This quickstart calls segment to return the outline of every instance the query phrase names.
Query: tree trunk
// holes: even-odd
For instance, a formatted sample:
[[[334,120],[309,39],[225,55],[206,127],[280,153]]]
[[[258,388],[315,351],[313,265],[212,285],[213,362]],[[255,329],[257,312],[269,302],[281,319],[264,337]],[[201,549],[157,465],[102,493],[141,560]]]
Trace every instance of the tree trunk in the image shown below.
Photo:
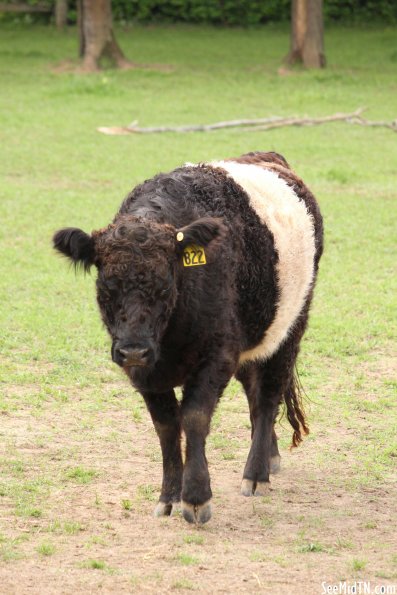
[[[323,0],[292,0],[291,29],[291,49],[285,61],[289,64],[293,64],[297,62],[301,62],[308,68],[323,68],[325,64],[323,33]]]
[[[78,10],[79,50],[79,54],[83,61],[82,68],[84,71],[91,72],[98,70],[101,58],[106,57],[110,58],[117,67],[124,68],[131,66],[118,45],[113,34],[112,23],[111,0],[78,0],[77,6]]]
[[[61,30],[65,28],[67,23],[68,0],[56,0],[55,9],[55,19],[56,27]]]

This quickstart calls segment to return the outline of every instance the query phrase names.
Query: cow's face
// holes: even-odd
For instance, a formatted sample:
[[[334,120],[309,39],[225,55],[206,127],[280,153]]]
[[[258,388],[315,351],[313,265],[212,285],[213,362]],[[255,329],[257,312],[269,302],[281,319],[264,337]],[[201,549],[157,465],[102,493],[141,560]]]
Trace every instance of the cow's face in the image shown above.
[[[186,243],[208,244],[224,230],[222,223],[215,219],[201,219],[178,231],[172,226],[124,214],[112,225],[89,236],[79,229],[69,228],[58,231],[54,238],[54,247],[70,258],[76,266],[80,265],[87,269],[94,263],[98,269],[97,288],[97,298],[103,321],[112,339],[112,360],[124,368],[152,366],[159,358],[160,343],[166,329],[177,300],[178,271],[181,271],[181,253]]]
[[[96,263],[98,267],[97,290],[97,298],[103,320],[112,338],[112,360],[124,367],[139,366],[151,366],[158,358],[158,350],[161,339],[175,305],[177,296],[176,271],[176,244],[175,231],[173,227],[124,216],[114,225],[101,232],[94,234],[95,240]]]

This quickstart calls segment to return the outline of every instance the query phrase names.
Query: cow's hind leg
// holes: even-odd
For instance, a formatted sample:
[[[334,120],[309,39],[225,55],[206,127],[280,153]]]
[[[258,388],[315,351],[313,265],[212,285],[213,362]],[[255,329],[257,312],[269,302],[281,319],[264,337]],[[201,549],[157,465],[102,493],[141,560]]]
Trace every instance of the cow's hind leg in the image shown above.
[[[296,416],[294,421],[294,414],[292,401],[295,395],[294,388],[294,366],[298,350],[298,342],[295,337],[290,337],[278,351],[270,359],[263,362],[253,362],[245,364],[238,372],[237,377],[243,384],[249,401],[252,430],[252,439],[250,451],[244,471],[241,492],[245,496],[266,494],[269,487],[269,472],[276,473],[280,468],[280,457],[277,444],[277,439],[274,429],[274,423],[277,416],[280,403],[285,399],[287,406],[288,418],[292,424],[297,421]]]
[[[159,437],[163,459],[163,478],[161,494],[157,505],[154,512],[155,516],[168,516],[177,513],[180,509],[183,467],[180,442],[181,438],[181,422],[180,407],[173,390],[162,394],[143,394],[144,398],[154,424],[157,433]]]
[[[276,474],[280,471],[281,467],[281,457],[278,448],[278,443],[277,436],[273,425],[272,436],[270,456],[270,474]],[[276,414],[275,419],[276,420],[278,409]]]
[[[245,470],[241,491],[246,496],[250,496],[256,492],[258,496],[260,491],[267,491],[269,473],[279,473],[281,457],[278,449],[277,438],[274,426],[278,412],[281,397],[277,388],[268,394],[264,386],[262,365],[251,363],[241,368],[236,376],[238,380],[242,383],[247,396],[250,412],[252,445]],[[257,486],[258,481],[263,485]],[[265,458],[268,464],[264,465]]]
[[[244,472],[241,488],[241,493],[246,496],[257,495],[265,495],[269,488],[269,475],[272,463],[272,456],[278,458],[273,460],[279,464],[279,459],[277,443],[277,438],[273,428],[281,397],[277,381],[273,386],[266,386],[266,377],[263,364],[249,363],[236,376],[242,383],[246,392],[249,404],[251,423],[251,446]]]

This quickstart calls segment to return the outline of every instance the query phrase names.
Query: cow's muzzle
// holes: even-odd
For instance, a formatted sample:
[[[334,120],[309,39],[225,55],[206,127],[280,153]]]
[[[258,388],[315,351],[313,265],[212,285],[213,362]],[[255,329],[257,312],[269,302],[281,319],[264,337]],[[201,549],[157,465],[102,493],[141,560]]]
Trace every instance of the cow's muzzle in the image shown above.
[[[121,346],[116,345],[112,350],[112,358],[115,363],[122,367],[145,367],[152,361],[152,349],[145,347]]]
[[[150,349],[120,349],[119,352],[123,359],[123,365],[128,367],[133,366],[145,366],[147,362],[147,357],[149,353]]]

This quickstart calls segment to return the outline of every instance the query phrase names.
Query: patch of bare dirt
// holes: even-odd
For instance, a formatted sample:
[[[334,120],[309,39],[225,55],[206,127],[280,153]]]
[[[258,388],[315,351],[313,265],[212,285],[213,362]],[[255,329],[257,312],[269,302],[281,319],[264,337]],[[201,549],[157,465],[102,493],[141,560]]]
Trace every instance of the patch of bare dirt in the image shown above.
[[[397,583],[397,571],[392,556],[397,547],[396,514],[397,484],[385,480],[374,487],[351,488],[351,456],[338,456],[338,446],[353,435],[355,429],[342,421],[335,430],[323,426],[297,450],[282,452],[282,472],[273,477],[269,496],[262,498],[244,498],[239,493],[242,472],[249,446],[248,414],[242,395],[226,401],[217,431],[234,440],[234,447],[207,449],[214,495],[212,520],[202,528],[189,525],[180,517],[155,519],[152,515],[161,482],[161,466],[157,438],[146,413],[136,423],[122,402],[101,408],[83,400],[80,394],[59,409],[50,404],[39,414],[21,412],[1,417],[0,455],[5,462],[22,461],[23,469],[17,472],[14,483],[43,482],[42,488],[33,505],[41,511],[37,518],[15,513],[17,501],[11,493],[0,496],[0,533],[4,555],[0,560],[0,593],[20,595],[161,592],[243,593],[264,592],[276,595],[290,593],[318,594],[322,592],[321,583],[336,584],[341,580],[371,580],[373,585]],[[67,472],[77,467],[94,471],[95,475],[86,483],[71,479]],[[55,549],[48,555],[41,553],[40,546],[49,543]],[[325,466],[320,457],[334,452]],[[286,427],[280,434],[291,434]]]
[[[397,354],[381,353],[375,360],[366,362],[362,364],[361,368],[363,375],[369,378],[374,379],[377,381],[382,380],[395,380],[397,376]]]

